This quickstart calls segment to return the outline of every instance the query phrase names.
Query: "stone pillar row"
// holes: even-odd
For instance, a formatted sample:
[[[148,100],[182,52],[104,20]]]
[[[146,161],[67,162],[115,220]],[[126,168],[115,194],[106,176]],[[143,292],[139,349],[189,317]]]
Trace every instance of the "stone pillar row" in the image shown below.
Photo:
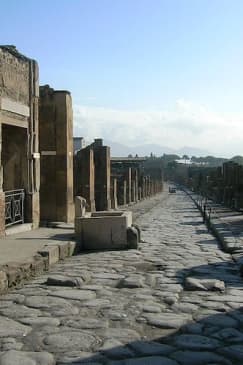
[[[120,206],[128,205],[150,197],[162,191],[162,181],[149,175],[143,175],[138,167],[127,167],[120,170],[116,175],[112,175],[110,171],[110,148],[99,144],[96,139],[95,143],[79,151],[75,157],[75,169],[74,173],[75,191],[75,195],[79,195],[86,199],[87,207],[86,211],[102,211],[112,209],[116,209]]]
[[[150,197],[162,191],[163,187],[162,180],[161,181],[157,179],[153,178],[149,175],[140,175],[138,168],[132,168],[128,167],[122,176],[117,180],[116,178],[117,188],[117,199],[118,205],[127,205],[131,203],[135,203],[139,201]]]

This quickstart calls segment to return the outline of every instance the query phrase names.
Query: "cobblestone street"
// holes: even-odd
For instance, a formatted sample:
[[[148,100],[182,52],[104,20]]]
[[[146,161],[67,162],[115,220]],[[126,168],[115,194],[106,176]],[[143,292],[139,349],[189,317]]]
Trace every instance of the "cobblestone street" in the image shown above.
[[[239,365],[243,364],[243,281],[239,273],[239,267],[231,260],[231,255],[224,253],[202,222],[202,218],[190,198],[180,191],[175,194],[165,192],[132,208],[137,218],[136,223],[142,228],[142,241],[139,245],[139,250],[92,252],[69,258],[57,264],[48,272],[28,283],[23,287],[0,297],[0,365],[61,365],[68,364],[151,365],[214,365],[218,364]]]

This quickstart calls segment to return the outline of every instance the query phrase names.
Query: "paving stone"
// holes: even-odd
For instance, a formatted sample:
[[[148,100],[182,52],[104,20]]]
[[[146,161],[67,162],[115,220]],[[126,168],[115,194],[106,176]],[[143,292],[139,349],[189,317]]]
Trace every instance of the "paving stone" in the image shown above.
[[[217,296],[215,295],[208,297],[208,300],[217,302],[218,301],[224,302],[225,303],[230,302],[243,303],[243,296],[231,295],[219,295]]]
[[[0,310],[0,314],[7,317],[14,318],[19,318],[28,316],[31,317],[36,317],[41,315],[42,313],[40,310],[32,308],[29,308],[23,305],[12,304],[6,308],[1,308]]]
[[[50,334],[43,339],[43,341],[45,348],[55,352],[62,352],[75,350],[86,351],[91,349],[94,345],[98,344],[99,340],[97,337],[87,333],[88,332],[74,331],[71,330],[69,331],[66,330],[59,333]]]
[[[49,276],[46,281],[46,285],[51,285],[69,287],[81,287],[83,283],[83,280],[80,278],[70,277],[62,275],[51,275],[53,276]]]
[[[8,279],[7,275],[5,271],[0,270],[0,292],[2,293],[6,291],[8,287]]]
[[[132,349],[137,353],[140,355],[168,355],[174,351],[175,349],[174,347],[166,344],[161,344],[156,342],[150,341],[151,342],[141,341],[134,341],[136,342],[132,342],[129,344]]]
[[[177,351],[170,356],[174,359],[177,360],[180,365],[205,365],[215,363],[222,365],[232,365],[231,361],[230,361],[223,357],[213,352],[203,351],[204,352],[198,351]]]
[[[10,336],[17,337],[25,336],[31,331],[31,327],[21,324],[14,320],[6,317],[0,316],[0,337],[12,337]]]
[[[14,303],[11,301],[0,301],[0,308],[5,308],[10,306]]]
[[[191,317],[180,314],[170,313],[162,313],[160,314],[143,314],[143,316],[147,321],[148,324],[156,327],[163,328],[179,328],[187,323],[191,318]]]
[[[57,364],[55,365],[72,365],[77,364],[75,365],[83,364],[87,364],[91,365],[92,364],[99,365],[104,362],[104,357],[101,353],[95,354],[91,353],[93,352],[79,351],[70,351],[72,352],[68,352],[68,354],[60,354],[59,357],[57,353]]]
[[[243,362],[243,345],[241,344],[234,344],[236,345],[226,346],[225,346],[218,350],[219,353],[226,356],[230,356],[232,359],[237,360],[242,360]]]
[[[176,303],[172,305],[171,309],[176,312],[191,313],[196,312],[194,311],[198,310],[198,306],[194,304],[190,303]]]
[[[110,300],[104,299],[92,299],[94,300],[85,301],[80,304],[81,305],[85,307],[94,307],[107,308],[112,307]]]
[[[51,293],[50,295],[54,297],[58,297],[67,299],[80,300],[88,300],[96,298],[96,296],[95,292],[90,290],[74,289],[64,289],[60,290],[57,290]]]
[[[190,323],[182,327],[183,332],[191,333],[196,334],[202,334],[204,326],[200,323]]]
[[[212,350],[218,348],[216,347],[220,347],[221,343],[217,340],[208,337],[195,334],[182,334],[184,335],[180,335],[175,338],[174,343],[175,345],[181,348],[195,350]]]
[[[1,298],[1,302],[4,301],[13,301],[15,303],[22,304],[24,302],[25,298],[25,296],[20,294],[7,293],[9,294],[2,295]]]
[[[108,308],[108,310],[104,312],[103,310],[103,315],[110,320],[115,321],[121,321],[125,320],[128,316],[125,312],[119,311],[118,311],[111,309],[109,310]]]
[[[63,322],[64,325],[67,326],[74,328],[83,329],[90,329],[107,328],[108,326],[108,321],[103,319],[90,318],[84,317],[86,318],[81,318],[65,320]]]
[[[144,278],[141,276],[132,277],[134,276],[129,276],[119,281],[118,286],[120,288],[143,288],[145,286],[144,282]]]
[[[141,308],[143,312],[154,313],[160,313],[162,310],[162,306],[156,305],[143,305]]]
[[[223,292],[225,289],[225,285],[223,281],[214,279],[200,279],[192,277],[187,277],[185,281],[185,289],[188,290],[200,290],[211,291],[209,290],[215,291],[219,291]]]
[[[223,327],[232,327],[234,328],[238,326],[238,321],[231,317],[225,314],[218,314],[214,315],[201,319],[201,323],[214,326]]]
[[[28,352],[11,350],[4,353],[0,356],[0,365],[14,365],[12,364],[21,365],[55,365],[56,362],[52,354],[45,352]]]
[[[178,284],[162,284],[159,286],[162,291],[166,291],[172,293],[178,293],[183,289],[182,285]]]
[[[25,304],[30,307],[36,308],[44,310],[49,311],[55,316],[55,314],[58,315],[76,315],[79,313],[79,309],[74,306],[66,300],[62,298],[53,297],[49,296],[31,296],[26,298]]]
[[[102,272],[100,273],[92,273],[92,278],[104,279],[119,280],[123,279],[124,277],[125,276],[120,274],[107,272],[106,273]]]
[[[24,344],[22,342],[18,342],[15,338],[7,337],[1,339],[0,348],[3,352],[11,350],[21,350],[23,348]]]
[[[178,362],[177,362],[166,357],[160,356],[149,356],[145,357],[141,357],[133,359],[126,359],[128,360],[110,362],[109,365],[178,365]]]
[[[124,342],[127,343],[136,340],[138,340],[140,337],[139,333],[132,329],[126,328],[108,328],[103,330],[100,332],[102,337],[106,339],[113,339],[111,338],[121,341],[123,344]],[[98,330],[97,333],[99,333]]]
[[[48,317],[43,317],[39,316],[41,317],[34,317],[36,318],[30,317],[24,317],[19,319],[20,322],[27,325],[34,326],[42,326],[46,325],[51,326],[59,326],[60,324],[60,320],[56,318]]]
[[[213,337],[218,339],[232,343],[237,342],[243,342],[243,333],[238,330],[234,328],[227,328],[223,329],[214,333],[213,332]]]
[[[99,348],[99,352],[100,351],[107,357],[113,359],[120,359],[132,357],[134,356],[134,352],[126,346],[125,346],[119,341],[115,339],[108,339],[107,341],[106,339],[102,347]]]

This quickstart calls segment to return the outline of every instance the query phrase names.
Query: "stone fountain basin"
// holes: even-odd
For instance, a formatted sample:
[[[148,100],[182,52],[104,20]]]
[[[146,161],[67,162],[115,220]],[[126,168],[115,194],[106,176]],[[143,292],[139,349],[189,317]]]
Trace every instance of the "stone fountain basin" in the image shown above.
[[[132,225],[132,212],[128,211],[101,211],[99,212],[86,213],[84,217],[79,217],[75,218],[75,230],[77,239],[81,244],[81,249],[84,250],[117,249],[122,249],[127,248],[128,244],[127,239],[127,228]]]

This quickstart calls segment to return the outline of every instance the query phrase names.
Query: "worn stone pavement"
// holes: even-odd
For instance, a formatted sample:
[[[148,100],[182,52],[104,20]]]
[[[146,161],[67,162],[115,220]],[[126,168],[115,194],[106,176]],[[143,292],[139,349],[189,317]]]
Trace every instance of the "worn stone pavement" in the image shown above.
[[[0,365],[62,365],[66,364],[151,365],[196,365],[243,364],[243,281],[239,273],[239,268],[228,253],[224,253],[202,222],[202,218],[192,201],[184,192],[178,191],[175,195],[166,192],[147,202],[147,208],[134,207],[138,223],[142,229],[142,242],[139,250],[92,252],[69,258],[57,264],[47,273],[38,277],[22,287],[0,297]]]

